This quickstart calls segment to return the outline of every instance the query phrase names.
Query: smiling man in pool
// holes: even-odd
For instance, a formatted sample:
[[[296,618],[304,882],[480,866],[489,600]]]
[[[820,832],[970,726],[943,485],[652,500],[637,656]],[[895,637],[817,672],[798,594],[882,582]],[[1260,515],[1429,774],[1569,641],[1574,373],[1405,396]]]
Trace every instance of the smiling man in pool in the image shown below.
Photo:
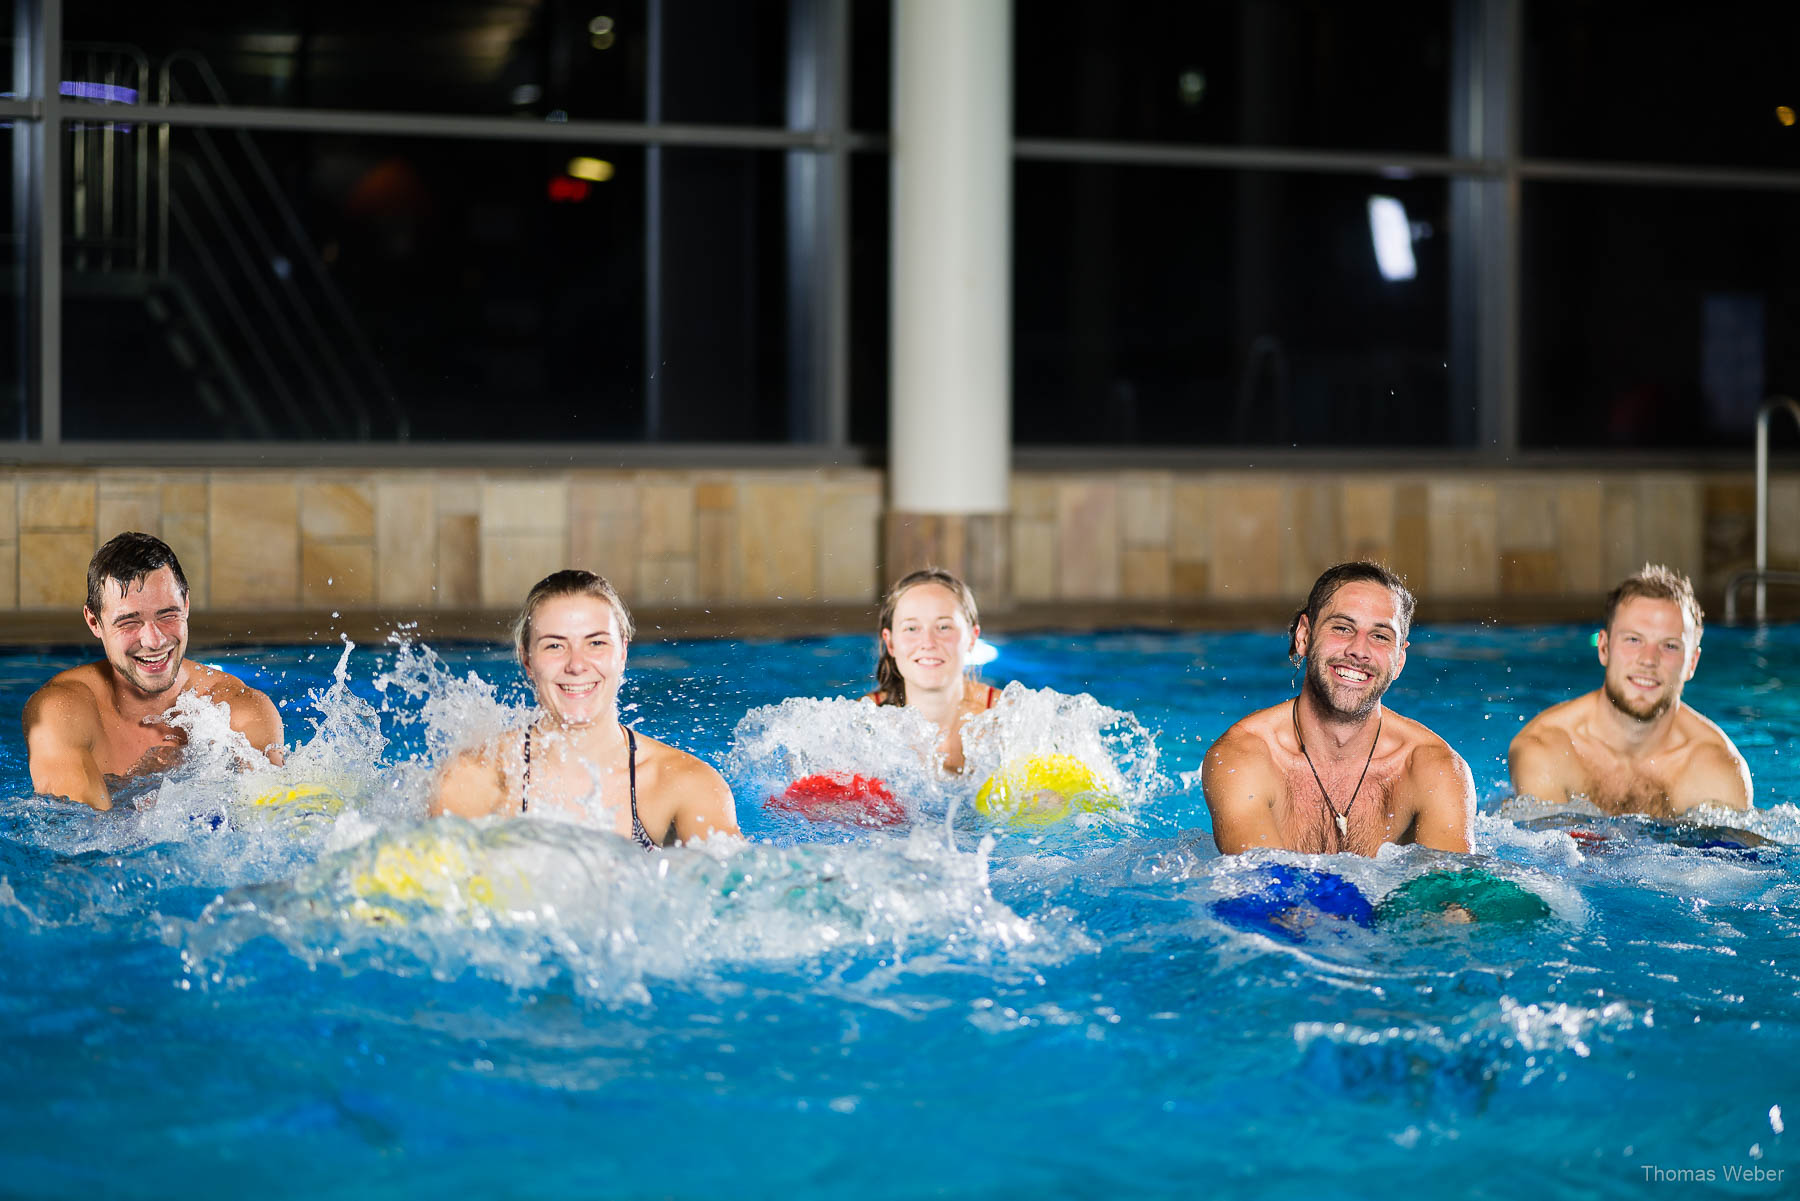
[[[1218,849],[1227,855],[1268,847],[1310,853],[1353,852],[1372,857],[1384,843],[1414,844],[1465,853],[1475,800],[1472,776],[1465,762],[1431,729],[1383,708],[1382,697],[1404,667],[1414,599],[1397,575],[1376,563],[1354,562],[1336,565],[1321,575],[1290,627],[1290,657],[1305,668],[1300,696],[1241,719],[1206,753],[1202,779]]]
[[[187,659],[189,587],[175,554],[163,541],[143,533],[122,533],[105,544],[90,560],[84,616],[89,629],[101,642],[104,658],[57,674],[29,699],[22,714],[32,783],[36,793],[65,797],[103,811],[112,808],[112,791],[122,780],[167,769],[178,759],[187,734],[161,720],[182,694],[192,692],[229,709],[231,727],[274,764],[282,762],[282,722],[270,698],[229,674]]]
[[[1745,761],[1731,740],[1713,723],[1682,702],[1683,684],[1693,677],[1700,657],[1703,614],[1688,578],[1663,566],[1649,565],[1617,586],[1608,598],[1604,626],[1595,643],[1605,673],[1602,688],[1551,707],[1533,718],[1512,741],[1509,751],[1510,783],[1518,796],[1553,802],[1586,800],[1607,813],[1641,813],[1666,819],[1707,804],[1748,810],[1752,797],[1752,783]]]

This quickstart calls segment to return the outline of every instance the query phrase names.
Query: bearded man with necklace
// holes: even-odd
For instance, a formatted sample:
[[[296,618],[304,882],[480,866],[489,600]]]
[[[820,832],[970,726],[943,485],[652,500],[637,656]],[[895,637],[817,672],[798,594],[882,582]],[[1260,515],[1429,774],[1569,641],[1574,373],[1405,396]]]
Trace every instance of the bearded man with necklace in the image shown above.
[[[1290,657],[1304,669],[1300,695],[1242,718],[1207,751],[1202,783],[1219,851],[1231,855],[1261,848],[1313,853],[1351,852],[1372,857],[1384,843],[1415,844],[1467,854],[1475,797],[1470,768],[1442,739],[1422,724],[1385,709],[1381,699],[1404,667],[1414,599],[1399,577],[1378,563],[1354,562],[1334,566],[1322,574],[1290,626]]]

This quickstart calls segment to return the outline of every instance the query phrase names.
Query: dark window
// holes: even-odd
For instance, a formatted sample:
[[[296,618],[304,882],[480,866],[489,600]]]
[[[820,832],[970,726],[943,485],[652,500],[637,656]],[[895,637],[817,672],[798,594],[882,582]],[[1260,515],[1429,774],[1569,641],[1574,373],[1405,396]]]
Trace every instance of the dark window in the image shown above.
[[[1442,445],[1452,440],[1449,379],[1447,186],[1443,180],[1175,169],[1023,162],[1016,171],[1014,439],[1021,444]],[[1399,278],[1385,278],[1372,235],[1371,201],[1379,199],[1383,221],[1398,230],[1387,269]]]
[[[1800,235],[1792,222],[1795,198],[1790,194],[1534,182],[1524,191],[1521,440],[1531,446],[1746,446],[1758,402],[1769,393],[1800,391]]]

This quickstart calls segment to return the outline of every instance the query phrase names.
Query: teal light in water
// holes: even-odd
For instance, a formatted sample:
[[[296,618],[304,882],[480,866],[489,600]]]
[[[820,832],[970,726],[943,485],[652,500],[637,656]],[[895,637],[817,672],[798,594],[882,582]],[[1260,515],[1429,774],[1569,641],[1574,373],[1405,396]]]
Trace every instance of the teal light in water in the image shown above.
[[[1590,641],[1590,645],[1596,648],[1599,646],[1600,636],[1600,632],[1596,631],[1591,636]]]

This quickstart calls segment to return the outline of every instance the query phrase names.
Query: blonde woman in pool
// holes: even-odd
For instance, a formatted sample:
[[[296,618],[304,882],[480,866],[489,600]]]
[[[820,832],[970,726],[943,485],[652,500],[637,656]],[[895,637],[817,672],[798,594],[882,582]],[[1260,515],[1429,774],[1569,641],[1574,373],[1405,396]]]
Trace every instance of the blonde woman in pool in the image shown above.
[[[605,825],[648,850],[721,832],[738,835],[732,795],[717,771],[695,757],[621,724],[616,701],[633,629],[629,611],[606,580],[588,571],[564,570],[543,579],[530,591],[514,627],[518,658],[535,691],[541,713],[531,725],[456,756],[438,779],[430,805],[431,815],[453,814],[469,818],[534,814]],[[607,803],[599,814],[591,812],[586,799],[597,791]]]
[[[914,708],[935,723],[941,734],[939,749],[944,767],[957,773],[965,768],[961,726],[970,717],[992,708],[1000,698],[1000,689],[971,679],[969,659],[981,631],[975,601],[968,585],[946,570],[931,568],[908,574],[891,589],[881,609],[876,689],[862,698],[879,704]]]

